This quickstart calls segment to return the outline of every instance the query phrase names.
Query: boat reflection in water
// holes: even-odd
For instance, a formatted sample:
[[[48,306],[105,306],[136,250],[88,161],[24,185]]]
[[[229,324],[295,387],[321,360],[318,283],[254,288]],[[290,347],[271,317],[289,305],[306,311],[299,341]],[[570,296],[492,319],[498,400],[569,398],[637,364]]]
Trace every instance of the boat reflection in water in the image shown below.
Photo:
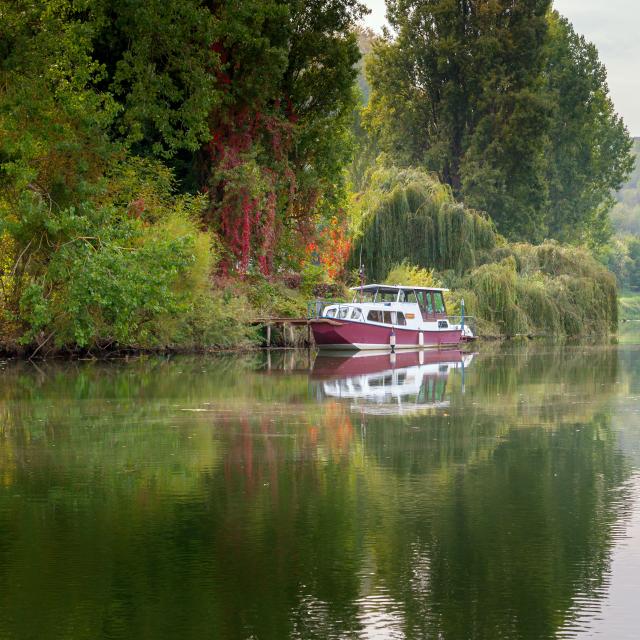
[[[349,356],[341,352],[322,352],[316,357],[311,376],[320,399],[335,399],[351,401],[351,410],[380,415],[407,415],[448,407],[450,402],[446,399],[447,382],[452,372],[459,372],[463,393],[465,369],[471,364],[474,354],[456,350],[446,350],[430,351],[420,350],[400,353],[378,352],[364,352]]]

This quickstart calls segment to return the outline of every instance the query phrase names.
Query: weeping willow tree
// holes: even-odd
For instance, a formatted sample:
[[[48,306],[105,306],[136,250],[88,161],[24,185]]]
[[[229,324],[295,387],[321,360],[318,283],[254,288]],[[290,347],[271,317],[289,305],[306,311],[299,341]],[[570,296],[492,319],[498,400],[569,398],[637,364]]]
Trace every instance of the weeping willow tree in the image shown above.
[[[459,288],[455,293],[457,298],[464,297],[467,309],[480,320],[482,333],[495,335],[540,334],[555,336],[572,336],[603,335],[616,330],[618,322],[617,290],[615,276],[583,249],[565,246],[553,241],[548,241],[540,245],[518,244],[500,246],[493,250],[490,260],[451,284]]]
[[[369,280],[380,281],[386,277],[392,267],[404,261],[441,271],[452,270],[459,274],[466,272],[485,260],[487,253],[496,246],[497,236],[493,223],[485,216],[456,203],[449,188],[424,171],[413,168],[380,167],[372,174],[366,191],[358,196],[354,209],[353,247],[349,267],[358,268],[361,260]]]
[[[618,318],[616,278],[585,250],[548,241],[540,245],[509,244],[498,234],[489,218],[456,202],[448,188],[422,170],[381,167],[371,174],[367,190],[359,195],[353,210],[351,267],[363,264],[369,281],[409,282],[411,274],[427,268],[430,279],[454,289],[446,303],[451,313],[457,313],[459,299],[464,297],[467,310],[478,318],[482,333],[495,335],[542,334],[557,336],[602,335],[616,330]]]

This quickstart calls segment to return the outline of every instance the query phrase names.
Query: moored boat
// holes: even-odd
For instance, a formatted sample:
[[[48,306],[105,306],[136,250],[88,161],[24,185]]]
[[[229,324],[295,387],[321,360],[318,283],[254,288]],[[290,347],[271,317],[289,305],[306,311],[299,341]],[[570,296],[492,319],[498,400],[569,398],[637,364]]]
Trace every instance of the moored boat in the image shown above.
[[[436,347],[453,346],[475,338],[464,316],[464,311],[459,319],[453,320],[447,316],[444,294],[448,289],[409,286],[372,284],[353,288],[354,296],[352,303],[319,305],[314,316],[310,322],[316,344],[320,349],[412,349],[423,347]]]

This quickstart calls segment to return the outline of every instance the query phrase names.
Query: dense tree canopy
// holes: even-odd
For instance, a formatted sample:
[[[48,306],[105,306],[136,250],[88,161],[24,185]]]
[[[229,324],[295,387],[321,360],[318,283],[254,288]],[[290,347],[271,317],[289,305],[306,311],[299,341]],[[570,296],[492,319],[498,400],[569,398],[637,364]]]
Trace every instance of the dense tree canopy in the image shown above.
[[[606,214],[611,190],[619,187],[630,167],[628,135],[608,96],[605,72],[594,47],[573,32],[569,24],[550,9],[550,0],[497,1],[473,0],[388,0],[388,16],[396,37],[378,42],[367,68],[373,94],[367,112],[369,126],[398,163],[422,166],[437,173],[469,205],[489,212],[500,230],[509,237],[539,240],[548,236],[597,244],[607,239]]]
[[[229,296],[212,287],[212,278],[230,275],[248,283],[296,275],[305,292],[343,273],[353,246],[364,246],[363,255],[379,257],[378,271],[405,258],[460,272],[475,265],[478,257],[468,221],[480,221],[510,238],[554,238],[601,248],[607,238],[610,197],[630,169],[628,135],[608,96],[605,71],[594,49],[542,0],[388,0],[393,37],[379,38],[356,25],[367,10],[359,0],[151,0],[142,4],[123,0],[0,0],[0,333],[41,348],[43,344],[86,346],[137,341],[146,345],[225,340],[218,330],[228,316]],[[405,176],[422,176],[411,197],[433,191],[447,196],[447,205],[419,212],[400,198],[388,211],[383,227],[370,225],[384,176],[398,172]],[[599,253],[629,275],[640,261],[635,243]],[[408,242],[398,243],[396,215],[407,216]],[[359,45],[368,55],[368,82],[357,82],[361,65]]]
[[[284,245],[287,256],[295,259],[303,245],[315,238],[313,231],[322,218],[327,219],[337,211],[344,195],[344,167],[350,160],[350,119],[356,99],[353,87],[359,53],[352,27],[363,14],[364,6],[354,0],[292,0],[285,2],[255,0],[251,2],[222,2],[216,12],[225,30],[213,47],[220,51],[223,65],[219,79],[224,95],[222,105],[211,116],[212,139],[205,173],[212,198],[212,220],[228,244],[231,260],[242,273],[255,266],[267,275],[273,271],[274,247]]]
[[[631,143],[622,119],[616,113],[608,92],[605,67],[599,59],[596,47],[577,34],[566,19],[553,12],[549,17],[550,31],[546,77],[553,107],[547,145],[546,180],[549,188],[548,215],[546,219],[548,236],[564,241],[583,240],[594,246],[602,246],[609,236],[609,213],[614,202],[614,193],[622,184],[633,167],[633,159],[629,154]]]
[[[344,197],[344,167],[350,160],[349,119],[356,101],[353,89],[359,52],[351,28],[365,8],[353,0],[329,1],[223,0],[212,5],[196,0],[139,4],[116,0],[3,2],[0,10],[0,329],[30,343],[86,346],[115,342],[153,345],[194,339],[194,322],[202,332],[216,314],[206,294],[213,264],[244,273],[252,269],[269,275],[276,265],[299,264],[307,242],[316,239],[322,221],[338,213]]]

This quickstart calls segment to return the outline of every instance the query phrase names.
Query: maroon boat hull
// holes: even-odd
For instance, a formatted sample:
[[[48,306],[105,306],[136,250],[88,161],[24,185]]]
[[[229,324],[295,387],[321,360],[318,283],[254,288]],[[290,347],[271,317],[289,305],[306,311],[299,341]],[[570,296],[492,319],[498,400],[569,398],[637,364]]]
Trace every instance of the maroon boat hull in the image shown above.
[[[392,369],[404,368],[432,364],[442,364],[461,363],[463,359],[463,352],[455,349],[444,349],[446,350],[414,351],[402,351],[397,354],[386,353],[381,354],[357,356],[351,355],[336,355],[322,354],[317,357],[313,366],[312,379],[325,379],[340,378],[370,374]]]
[[[462,342],[462,330],[421,331],[410,329],[395,328],[359,322],[327,320],[320,319],[311,321],[311,326],[316,344],[319,348],[352,349],[382,349],[390,347],[392,334],[395,333],[395,343],[397,348],[435,347],[456,345]],[[419,344],[421,332],[423,336],[423,345]]]

